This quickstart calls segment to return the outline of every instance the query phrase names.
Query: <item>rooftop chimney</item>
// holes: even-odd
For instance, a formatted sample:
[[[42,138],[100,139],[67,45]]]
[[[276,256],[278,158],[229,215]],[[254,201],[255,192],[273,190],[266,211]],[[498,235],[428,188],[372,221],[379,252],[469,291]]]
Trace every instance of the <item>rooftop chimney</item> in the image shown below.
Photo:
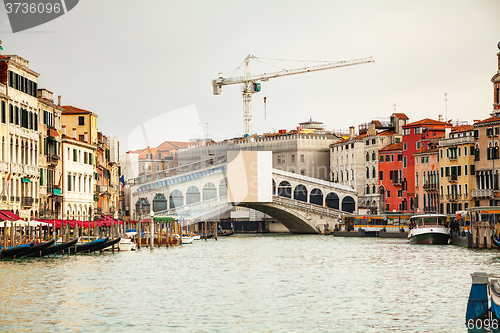
[[[84,132],[84,140],[87,144],[88,142],[88,132]]]
[[[449,127],[445,127],[445,138],[449,138],[450,137],[451,129],[453,128]]]
[[[73,128],[73,138],[76,139],[77,137],[77,135],[76,128]]]
[[[66,125],[62,125],[62,135],[65,136],[66,136]]]
[[[58,95],[58,106],[61,106],[61,95]]]
[[[443,121],[443,117],[440,113],[438,116],[438,121],[443,122],[444,120]]]
[[[349,139],[353,139],[355,135],[355,128],[354,126],[350,126],[349,129]]]

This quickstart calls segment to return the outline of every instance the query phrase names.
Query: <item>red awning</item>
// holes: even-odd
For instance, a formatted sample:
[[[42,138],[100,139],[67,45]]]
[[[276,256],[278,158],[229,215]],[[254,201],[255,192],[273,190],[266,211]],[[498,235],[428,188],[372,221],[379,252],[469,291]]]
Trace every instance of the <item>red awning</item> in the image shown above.
[[[12,212],[7,210],[0,210],[0,213],[8,217],[9,220],[14,220],[14,221],[18,220],[22,220],[23,219]]]

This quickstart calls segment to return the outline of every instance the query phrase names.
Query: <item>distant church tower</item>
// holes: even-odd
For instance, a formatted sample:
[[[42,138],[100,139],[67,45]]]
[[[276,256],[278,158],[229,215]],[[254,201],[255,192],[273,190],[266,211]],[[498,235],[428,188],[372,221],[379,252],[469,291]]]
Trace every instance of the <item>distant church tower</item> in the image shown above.
[[[491,81],[493,84],[494,90],[494,94],[493,113],[499,115],[500,113],[500,51],[498,54],[497,52],[498,62],[498,69],[496,74],[492,77]],[[497,46],[500,50],[500,41]]]

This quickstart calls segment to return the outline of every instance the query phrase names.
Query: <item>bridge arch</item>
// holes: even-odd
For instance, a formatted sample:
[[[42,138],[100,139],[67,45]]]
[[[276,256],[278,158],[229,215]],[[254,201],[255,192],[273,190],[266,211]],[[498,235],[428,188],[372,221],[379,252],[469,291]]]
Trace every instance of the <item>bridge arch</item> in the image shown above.
[[[350,196],[345,196],[342,201],[342,209],[340,210],[352,213],[355,211],[355,200]]]
[[[178,207],[182,207],[184,204],[184,197],[181,191],[176,189],[177,190],[172,191],[169,196],[169,208],[172,209]]]
[[[337,194],[333,192],[329,192],[331,193],[328,193],[325,200],[326,202],[326,206],[330,208],[337,209],[339,209],[339,198]]]
[[[289,182],[287,181],[282,181],[279,183],[278,190],[278,196],[286,197],[287,198],[291,198],[291,190],[292,188]]]
[[[304,185],[300,184],[295,187],[294,192],[293,198],[300,201],[307,202],[308,193],[307,189]]]
[[[201,196],[199,188],[196,186],[191,186],[187,189],[186,194],[186,205],[187,205],[195,203],[200,202],[200,198]]]
[[[323,206],[323,193],[320,189],[316,188],[312,190],[310,194],[310,198],[309,202],[312,204]]]
[[[215,185],[211,182],[209,182],[205,184],[203,188],[203,201],[205,201],[217,198],[217,189]]]

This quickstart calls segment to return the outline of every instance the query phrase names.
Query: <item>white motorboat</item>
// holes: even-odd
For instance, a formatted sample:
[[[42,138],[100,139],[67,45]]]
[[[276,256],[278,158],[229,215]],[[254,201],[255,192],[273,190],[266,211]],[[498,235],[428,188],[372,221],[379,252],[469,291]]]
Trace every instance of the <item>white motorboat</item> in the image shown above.
[[[442,245],[448,244],[451,237],[450,231],[447,224],[447,216],[443,214],[424,214],[422,215],[415,215],[410,218],[410,230],[408,234],[408,238],[411,243],[419,244]]]

